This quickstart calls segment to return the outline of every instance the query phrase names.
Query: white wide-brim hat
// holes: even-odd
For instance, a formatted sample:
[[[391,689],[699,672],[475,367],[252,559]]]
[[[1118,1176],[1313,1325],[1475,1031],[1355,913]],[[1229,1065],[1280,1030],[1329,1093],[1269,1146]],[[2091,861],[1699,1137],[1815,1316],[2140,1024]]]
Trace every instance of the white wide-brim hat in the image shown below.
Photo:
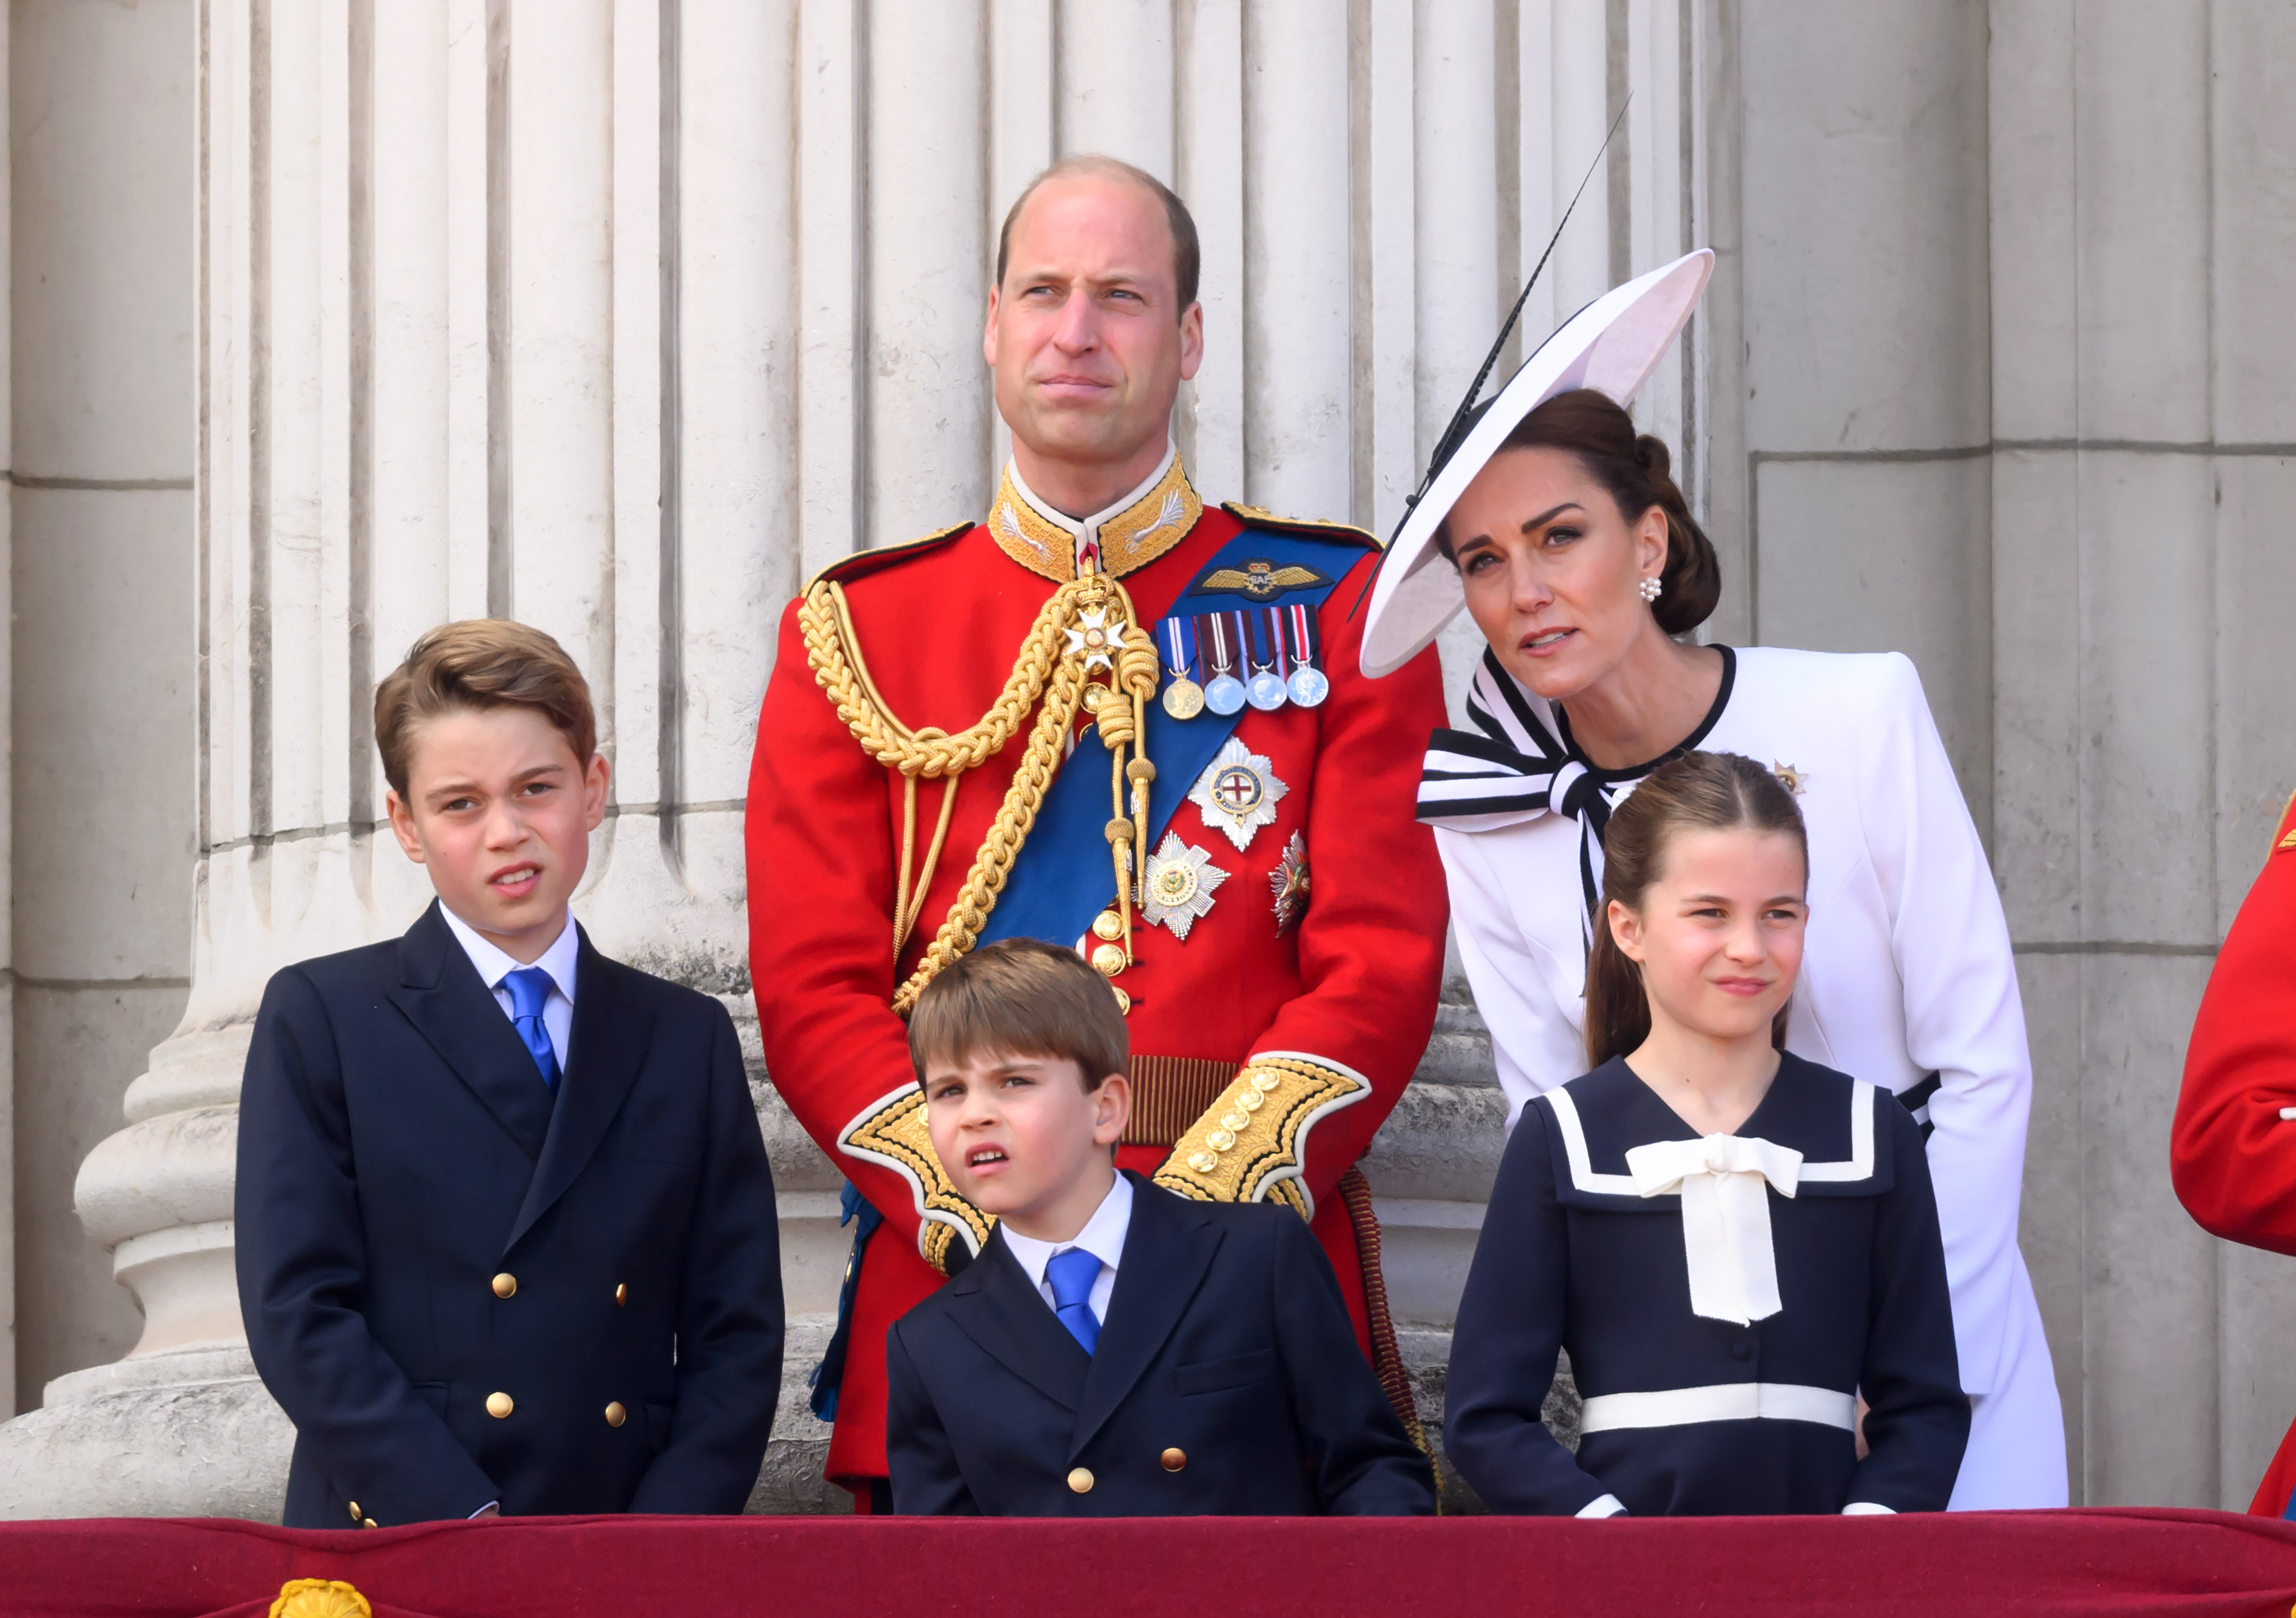
[[[1443,464],[1388,547],[1371,598],[1359,660],[1364,672],[1374,678],[1393,672],[1426,646],[1465,604],[1460,576],[1434,544],[1435,535],[1448,510],[1529,412],[1550,398],[1578,389],[1597,389],[1625,407],[1642,386],[1685,324],[1710,276],[1715,255],[1702,248],[1612,290],[1576,314],[1541,345],[1499,392],[1454,454]]]

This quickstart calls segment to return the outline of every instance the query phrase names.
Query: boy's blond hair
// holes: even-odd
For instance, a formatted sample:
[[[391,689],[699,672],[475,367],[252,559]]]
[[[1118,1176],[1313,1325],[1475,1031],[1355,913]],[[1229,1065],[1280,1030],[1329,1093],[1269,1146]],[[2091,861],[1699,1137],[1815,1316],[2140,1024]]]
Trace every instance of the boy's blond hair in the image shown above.
[[[914,1067],[922,1083],[931,1064],[959,1064],[980,1054],[1072,1060],[1078,1064],[1086,1091],[1095,1091],[1108,1076],[1128,1073],[1128,1043],[1123,1015],[1109,983],[1075,951],[1023,937],[994,942],[956,958],[923,989],[909,1017],[908,1036]]]
[[[577,759],[586,769],[595,750],[595,719],[586,683],[578,666],[552,636],[530,626],[501,618],[448,622],[419,637],[402,664],[379,683],[374,700],[374,733],[387,782],[402,801],[406,800],[414,732],[424,720],[454,710],[525,707],[539,712],[564,736]]]

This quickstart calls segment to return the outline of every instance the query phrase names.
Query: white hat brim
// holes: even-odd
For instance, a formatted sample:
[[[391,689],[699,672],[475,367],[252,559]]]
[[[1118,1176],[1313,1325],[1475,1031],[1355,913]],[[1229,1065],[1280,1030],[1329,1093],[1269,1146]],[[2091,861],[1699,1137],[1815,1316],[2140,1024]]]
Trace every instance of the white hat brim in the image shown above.
[[[1710,276],[1715,255],[1701,249],[1609,292],[1569,319],[1521,365],[1430,485],[1388,549],[1370,603],[1359,661],[1364,672],[1374,678],[1391,673],[1429,645],[1465,604],[1461,580],[1433,542],[1447,512],[1523,418],[1546,399],[1577,389],[1595,388],[1625,407],[1645,382],[1685,324]]]

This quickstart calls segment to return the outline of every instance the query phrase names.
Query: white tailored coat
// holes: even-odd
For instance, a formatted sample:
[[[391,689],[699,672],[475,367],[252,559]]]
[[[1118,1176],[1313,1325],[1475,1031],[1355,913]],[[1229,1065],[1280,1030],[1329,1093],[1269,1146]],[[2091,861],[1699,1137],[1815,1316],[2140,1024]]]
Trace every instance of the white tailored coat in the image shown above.
[[[2008,931],[1990,868],[1910,661],[1899,654],[1836,654],[1753,647],[1735,652],[1714,710],[1687,745],[1742,754],[1790,776],[1808,830],[1810,910],[1802,971],[1790,1012],[1787,1047],[1801,1056],[1901,1094],[1939,1076],[1921,1120],[1933,1127],[1927,1147],[1942,1229],[1962,1384],[1973,1400],[1972,1433],[1951,1501],[1954,1510],[2064,1506],[2068,1489],[2061,1406],[2034,1294],[2016,1238],[2032,1075]],[[1523,753],[1550,760],[1555,809],[1544,808],[1544,775],[1535,812],[1486,816],[1478,830],[1442,823],[1431,795],[1472,796],[1481,789],[1456,779],[1439,785],[1439,736],[1422,796],[1422,817],[1435,821],[1461,956],[1493,1042],[1512,1126],[1528,1099],[1587,1071],[1583,1039],[1587,872],[1600,887],[1600,843],[1561,801],[1582,802],[1592,785],[1614,804],[1650,769],[1596,771],[1569,744],[1567,723],[1486,656],[1470,706],[1481,727]]]

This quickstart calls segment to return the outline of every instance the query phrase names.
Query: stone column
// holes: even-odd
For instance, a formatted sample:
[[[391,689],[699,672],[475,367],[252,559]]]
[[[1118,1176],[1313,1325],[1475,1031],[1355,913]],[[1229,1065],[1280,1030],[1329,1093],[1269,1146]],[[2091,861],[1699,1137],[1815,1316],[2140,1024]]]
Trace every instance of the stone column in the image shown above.
[[[2,1414],[37,1403],[48,1378],[126,1351],[140,1329],[132,1297],[113,1285],[114,1262],[73,1216],[73,1176],[81,1158],[119,1125],[121,1093],[182,1011],[187,974],[193,702],[191,628],[193,418],[191,200],[185,184],[194,68],[190,0],[163,0],[137,9],[33,3],[9,9],[10,303],[13,357],[10,472],[12,697],[10,903],[13,976],[5,993],[11,1023],[13,1188],[0,1223],[16,1225],[5,1277],[13,1338],[0,1372],[15,1388]]]
[[[1177,423],[1207,495],[1389,525],[1550,217],[1551,171],[1582,167],[1629,81],[1651,103],[1647,149],[1621,145],[1559,297],[1682,251],[1682,225],[1658,209],[1632,241],[1604,222],[1614,204],[1681,193],[1679,76],[1651,42],[1647,0],[1615,12],[1641,44],[1611,53],[1576,7],[1270,4],[1032,0],[200,0],[198,770],[194,948],[189,1008],[127,1095],[127,1123],[80,1166],[78,1210],[145,1315],[131,1351],[50,1384],[45,1409],[0,1432],[0,1512],[277,1512],[290,1433],[252,1376],[233,1291],[231,1200],[238,1079],[263,984],[283,964],[398,933],[429,897],[387,834],[368,718],[373,684],[419,632],[447,618],[506,613],[551,629],[590,674],[616,789],[576,911],[604,950],[725,998],[756,1062],[739,836],[750,739],[779,610],[808,572],[861,545],[903,541],[982,507],[1001,453],[979,326],[997,224],[1019,184],[1057,152],[1099,147],[1168,177],[1198,207],[1210,355]],[[1414,1355],[1438,1366],[1502,1134],[1487,1039],[1456,983],[1426,1064],[1367,1165],[1388,1229],[1389,1285]],[[844,1257],[834,1167],[794,1126],[757,1066],[752,1083],[777,1180],[792,1326],[787,1384],[758,1508],[819,1508],[825,1431],[803,1409]]]
[[[2271,830],[2296,780],[2286,707],[2296,673],[2286,610],[2296,579],[2285,516],[2296,490],[2296,414],[2285,382],[2296,354],[2284,309],[2296,203],[2281,180],[2296,144],[2296,116],[2274,87],[2296,39],[2290,18],[2264,10],[1999,0],[1991,7],[1994,457],[1992,480],[2001,873],[2036,1033],[2037,1110],[2028,1173],[2028,1252],[2034,1261],[2074,1428],[2076,1500],[2244,1507],[2296,1403],[2296,1374],[2284,1350],[2296,1318],[2296,1268],[2276,1255],[2213,1241],[2185,1217],[2168,1180],[2165,1146],[2189,1028],[2217,946],[2266,856]]]
[[[2212,960],[2295,779],[2285,741],[2296,648],[2284,628],[2296,570],[2283,517],[2296,489],[2286,269],[2296,216],[2284,185],[2296,121],[2271,76],[2296,44],[2286,18],[2252,10],[2062,0],[1839,6],[1713,0],[1700,13],[1714,239],[1725,256],[1710,301],[1714,501],[1734,591],[1730,633],[1768,643],[1912,655],[1993,858],[2018,957],[2036,1071],[2021,1236],[2051,1344],[2067,1423],[2074,1503],[2243,1507],[2296,1401],[2296,1371],[2282,1349],[2296,1319],[2296,1267],[2206,1236],[2182,1211],[2168,1179],[2166,1142],[2191,1021]]]

